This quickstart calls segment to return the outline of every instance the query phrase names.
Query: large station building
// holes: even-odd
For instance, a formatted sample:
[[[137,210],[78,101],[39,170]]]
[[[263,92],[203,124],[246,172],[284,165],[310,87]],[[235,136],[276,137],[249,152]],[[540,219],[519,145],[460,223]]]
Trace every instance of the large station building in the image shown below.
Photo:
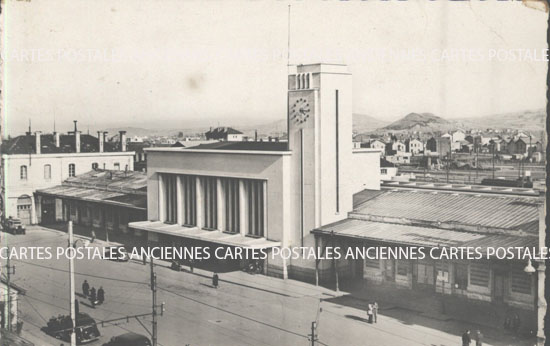
[[[269,250],[274,247],[314,246],[314,238],[310,231],[320,226],[344,219],[353,207],[353,194],[364,189],[379,189],[380,175],[379,151],[371,149],[352,149],[352,78],[345,65],[315,64],[298,66],[288,77],[288,142],[220,142],[188,148],[147,148],[148,202],[148,221],[130,223],[130,227],[145,232],[149,241],[167,244],[239,247]],[[315,274],[315,261],[300,261],[266,260],[263,264],[265,274],[283,277],[312,278]]]

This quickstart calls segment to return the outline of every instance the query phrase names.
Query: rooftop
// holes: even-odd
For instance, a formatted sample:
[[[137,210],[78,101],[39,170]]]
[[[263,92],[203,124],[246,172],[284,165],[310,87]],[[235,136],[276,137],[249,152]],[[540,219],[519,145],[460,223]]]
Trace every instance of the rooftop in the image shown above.
[[[0,148],[0,153],[10,155],[36,153],[35,134],[31,135],[23,135],[4,140]],[[54,134],[42,134],[40,138],[42,154],[65,153],[75,153],[74,139],[74,135],[60,134],[60,143],[59,148],[55,146]],[[99,152],[99,142],[98,138],[87,134],[81,134],[80,139],[82,153]],[[104,142],[104,152],[116,152],[120,150],[116,144],[108,142]]]
[[[224,142],[218,142],[198,145],[189,149],[197,149],[204,150],[202,149],[219,150],[241,150],[264,151],[287,151],[287,142],[258,142],[246,141],[230,142],[222,141]]]
[[[423,225],[442,228],[451,226],[455,229],[482,231],[485,229],[517,232],[522,231],[526,233],[538,234],[539,212],[540,199],[531,197],[485,195],[466,193],[454,191],[438,191],[385,188],[370,194],[363,193],[364,197],[362,202],[356,205],[354,211],[350,214],[350,218],[373,220],[380,220],[391,223],[400,223],[414,225]]]

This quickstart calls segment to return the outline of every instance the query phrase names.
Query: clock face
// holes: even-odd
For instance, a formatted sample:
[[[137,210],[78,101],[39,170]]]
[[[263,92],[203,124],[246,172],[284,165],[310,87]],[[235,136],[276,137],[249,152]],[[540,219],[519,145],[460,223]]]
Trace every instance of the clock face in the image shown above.
[[[302,98],[298,98],[291,107],[290,112],[290,116],[292,121],[293,121],[297,124],[301,124],[305,122],[309,117],[311,111],[309,103],[306,99]]]

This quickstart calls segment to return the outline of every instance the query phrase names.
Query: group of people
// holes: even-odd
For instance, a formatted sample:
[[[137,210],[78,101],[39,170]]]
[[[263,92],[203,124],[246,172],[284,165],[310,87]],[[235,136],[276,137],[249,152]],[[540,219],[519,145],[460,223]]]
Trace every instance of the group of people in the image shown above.
[[[100,305],[104,302],[105,296],[105,292],[101,285],[100,288],[96,291],[95,287],[90,287],[89,283],[85,279],[82,285],[82,290],[84,297],[89,298],[94,309],[96,305]]]
[[[376,302],[372,302],[367,305],[367,322],[371,324],[373,323],[377,323],[378,303]]]
[[[470,346],[472,341],[471,332],[469,329],[463,333],[462,338],[462,345],[465,346]],[[483,334],[478,329],[473,337],[475,342],[475,346],[482,346],[482,344]]]

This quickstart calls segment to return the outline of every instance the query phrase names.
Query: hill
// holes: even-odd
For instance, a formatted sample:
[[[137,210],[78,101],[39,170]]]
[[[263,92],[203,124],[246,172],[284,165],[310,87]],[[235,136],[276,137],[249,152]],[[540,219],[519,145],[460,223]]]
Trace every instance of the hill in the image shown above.
[[[546,111],[543,108],[538,110],[532,110],[499,114],[482,117],[456,119],[464,124],[466,128],[484,129],[488,128],[501,129],[514,129],[535,132],[545,132]]]
[[[358,133],[365,133],[373,131],[383,127],[389,123],[379,119],[365,114],[361,114],[353,113],[353,130]]]
[[[440,117],[434,115],[430,113],[409,113],[404,117],[382,128],[388,130],[393,130],[397,131],[404,130],[438,130],[445,129],[453,127],[453,123]]]

